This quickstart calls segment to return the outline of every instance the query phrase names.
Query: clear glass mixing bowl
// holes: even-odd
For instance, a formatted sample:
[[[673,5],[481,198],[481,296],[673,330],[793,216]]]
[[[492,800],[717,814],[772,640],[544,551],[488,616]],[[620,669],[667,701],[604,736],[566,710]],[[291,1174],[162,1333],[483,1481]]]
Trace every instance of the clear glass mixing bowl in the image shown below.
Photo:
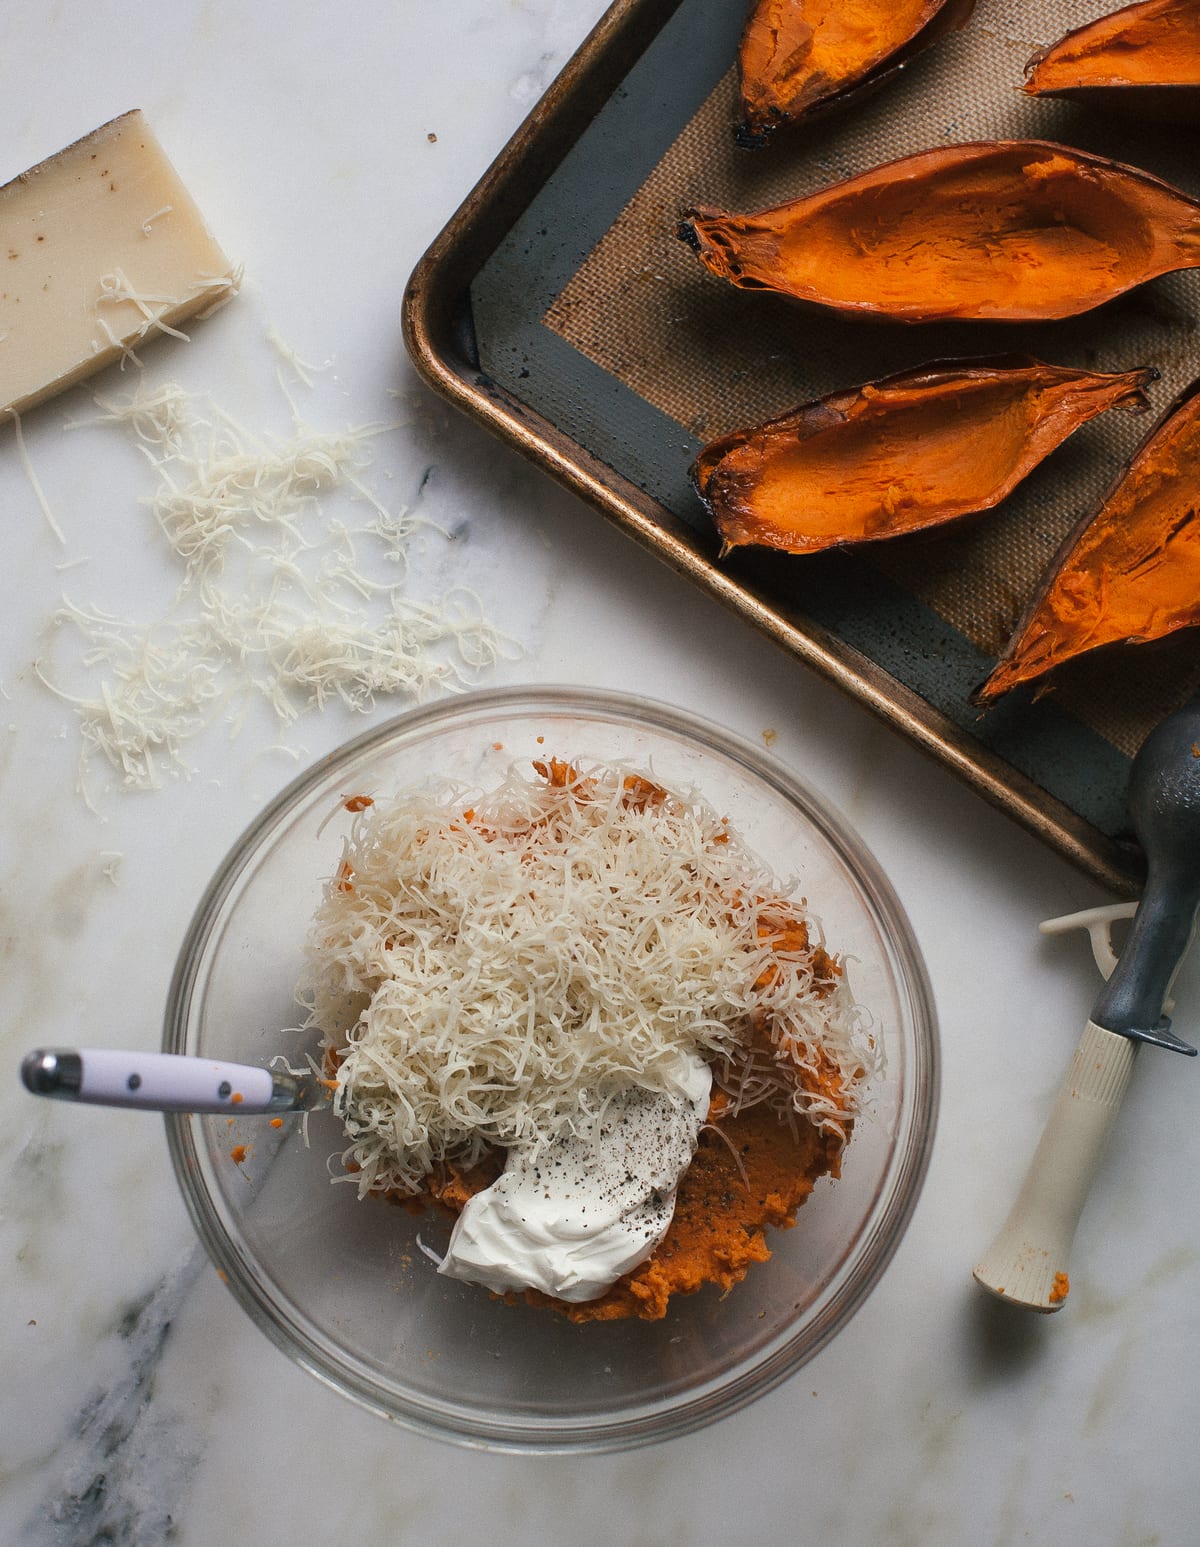
[[[197,1232],[234,1294],[258,1325],[303,1368],[370,1409],[425,1433],[491,1448],[543,1451],[615,1449],[678,1435],[732,1412],[789,1376],[843,1327],[882,1274],[912,1215],[928,1162],[938,1101],[938,1049],[934,1010],[923,964],[904,913],[874,860],[843,819],[772,758],[712,724],[631,696],[564,687],[475,693],[403,716],[355,740],[302,775],[254,822],[221,865],[190,924],[172,984],[164,1028],[164,1050],[265,1065],[280,1052],[299,1063],[307,1050],[294,997],[304,941],[324,880],[338,864],[347,795],[401,793],[436,777],[492,788],[510,762],[544,756],[635,764],[672,789],[696,789],[811,906],[883,1040],[888,1064],[844,1157],[840,1180],[821,1179],[793,1229],[772,1234],[773,1256],[726,1296],[713,1287],[672,1301],[665,1320],[573,1325],[551,1311],[503,1304],[479,1288],[438,1276],[422,1246],[443,1247],[449,1227],[432,1215],[417,1217],[330,1183],[341,1129],[329,1112],[294,1117],[275,1130],[265,1117],[171,1116],[166,1127],[176,1174]]]

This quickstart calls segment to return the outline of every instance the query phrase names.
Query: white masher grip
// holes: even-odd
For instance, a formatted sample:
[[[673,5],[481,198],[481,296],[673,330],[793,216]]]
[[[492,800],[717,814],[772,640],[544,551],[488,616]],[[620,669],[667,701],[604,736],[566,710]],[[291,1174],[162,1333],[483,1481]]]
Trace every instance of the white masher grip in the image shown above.
[[[280,1082],[267,1068],[174,1054],[106,1049],[58,1050],[44,1049],[28,1054],[22,1065],[22,1076],[27,1087],[36,1094],[83,1103],[159,1111],[256,1113],[277,1109],[282,1103],[275,1093]]]
[[[274,1087],[270,1070],[247,1065],[172,1054],[86,1049],[82,1050],[82,1084],[77,1098],[80,1102],[186,1112],[240,1111],[247,1114],[268,1108]]]
[[[1061,1309],[1069,1292],[1068,1261],[1077,1226],[1110,1129],[1128,1085],[1137,1051],[1137,1042],[1104,1029],[1088,1021],[1014,1206],[994,1241],[974,1269],[974,1278],[983,1288],[1019,1306],[1047,1313]]]

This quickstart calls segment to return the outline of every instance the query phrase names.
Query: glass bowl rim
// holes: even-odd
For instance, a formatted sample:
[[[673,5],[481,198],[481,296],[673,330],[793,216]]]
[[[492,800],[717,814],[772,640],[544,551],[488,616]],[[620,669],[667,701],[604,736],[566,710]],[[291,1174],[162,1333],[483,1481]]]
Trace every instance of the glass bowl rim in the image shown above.
[[[325,1385],[364,1408],[425,1436],[489,1450],[544,1454],[617,1451],[681,1436],[741,1409],[794,1374],[847,1325],[876,1286],[897,1250],[919,1200],[929,1165],[940,1104],[940,1045],[936,1009],[927,969],[907,915],[878,861],[836,807],[772,755],[713,721],[661,701],[620,691],[562,684],[473,689],[391,717],[324,754],[283,788],[238,835],[205,889],[186,929],[170,982],[163,1021],[163,1051],[183,1053],[195,978],[222,907],[267,837],[286,814],[348,763],[395,742],[409,742],[475,714],[482,718],[552,711],[611,719],[669,734],[740,765],[801,813],[845,863],[857,890],[866,896],[900,972],[896,982],[912,1035],[914,1108],[884,1203],[874,1205],[844,1281],[822,1306],[816,1320],[778,1341],[763,1359],[697,1387],[696,1392],[663,1408],[651,1400],[615,1419],[563,1422],[489,1419],[425,1401],[406,1404],[330,1357],[262,1290],[205,1186],[188,1114],[165,1114],[166,1137],[176,1180],[201,1245],[244,1311],[278,1348]]]

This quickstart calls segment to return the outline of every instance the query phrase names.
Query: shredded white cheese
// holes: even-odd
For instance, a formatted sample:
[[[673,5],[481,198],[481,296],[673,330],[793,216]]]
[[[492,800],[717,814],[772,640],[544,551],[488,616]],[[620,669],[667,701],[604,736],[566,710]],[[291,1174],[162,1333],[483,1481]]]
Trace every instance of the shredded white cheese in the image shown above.
[[[169,204],[161,207],[146,217],[142,224],[143,234],[148,237],[152,234],[152,224],[173,211],[173,206]]]
[[[183,744],[202,730],[225,695],[221,680],[224,657],[219,640],[201,619],[188,626],[142,629],[132,620],[76,605],[65,597],[55,621],[73,624],[87,644],[82,663],[88,670],[101,669],[94,694],[72,694],[49,677],[42,661],[34,662],[35,673],[47,688],[77,710],[81,737],[80,786],[86,795],[86,771],[97,755],[120,773],[123,787],[145,790],[160,788],[167,769],[187,770]]]
[[[178,296],[144,294],[138,291],[120,267],[98,278],[95,302],[95,319],[110,344],[121,350],[121,369],[129,361],[142,365],[133,347],[158,331],[187,342],[189,335],[165,321],[165,316],[179,304]],[[209,305],[196,315],[204,319],[235,295],[242,283],[242,272],[239,268],[225,275],[197,277],[194,288],[199,293],[209,292],[213,298]],[[102,308],[132,304],[141,314],[143,320],[136,330],[122,339],[115,334]],[[150,235],[149,222],[168,211],[164,209],[151,216],[143,227],[144,234]]]
[[[499,789],[479,797],[455,788],[368,805],[357,816],[314,923],[302,997],[337,1066],[335,1107],[344,1121],[358,1190],[414,1192],[441,1162],[474,1164],[489,1147],[548,1145],[629,1085],[670,1092],[681,1052],[704,1057],[736,1109],[765,1099],[844,1137],[864,1079],[879,1063],[879,1050],[839,968],[822,952],[816,925],[709,807],[613,769],[592,769],[584,777],[555,762],[538,781],[513,771]]]
[[[30,485],[43,516],[54,535],[61,544],[66,545],[66,538],[62,528],[50,506],[27,451],[20,416],[15,409],[9,407],[7,411],[12,420],[16,446],[23,470]]]
[[[58,662],[38,661],[36,671],[46,685],[76,708],[81,730],[80,786],[87,799],[91,763],[98,757],[117,771],[125,788],[156,789],[167,774],[191,773],[184,748],[223,708],[243,715],[249,698],[263,697],[283,725],[334,700],[365,713],[382,697],[422,698],[469,684],[511,647],[484,618],[478,597],[462,588],[419,602],[406,595],[408,548],[415,534],[438,529],[376,499],[365,482],[373,439],[387,427],[372,424],[325,432],[297,420],[288,436],[255,434],[210,400],[173,385],[139,386],[131,394],[96,397],[96,421],[125,427],[154,472],[154,489],[147,501],[159,534],[179,567],[178,588],[165,612],[148,623],[66,599],[54,622],[71,627],[83,644],[74,677]],[[337,493],[359,514],[353,524],[328,512],[324,501]]]
[[[266,338],[292,372],[307,387],[313,386],[313,377],[329,368],[332,362],[326,361],[319,365],[304,360],[288,342],[283,338],[272,323],[267,329]]]

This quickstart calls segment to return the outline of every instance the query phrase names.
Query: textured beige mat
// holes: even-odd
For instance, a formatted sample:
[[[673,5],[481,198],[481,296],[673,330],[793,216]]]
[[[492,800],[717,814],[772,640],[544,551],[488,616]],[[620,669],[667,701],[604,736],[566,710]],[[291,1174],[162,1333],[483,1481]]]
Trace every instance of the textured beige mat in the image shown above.
[[[737,81],[732,67],[554,302],[544,321],[567,341],[702,441],[776,415],[826,392],[933,360],[1020,351],[1057,363],[1112,370],[1152,364],[1161,372],[1148,416],[1113,411],[1087,426],[1029,478],[1003,508],[946,531],[864,548],[871,562],[989,654],[997,654],[1064,535],[1098,498],[1150,425],[1200,369],[1200,272],[1166,277],[1085,318],[1038,326],[943,324],[915,327],[855,322],[802,309],[777,296],[739,292],[707,273],[675,232],[681,210],[702,203],[749,211],[779,203],[902,155],[940,144],[1013,137],[1056,140],[1141,166],[1200,196],[1200,130],[1164,129],[1093,109],[1031,100],[1019,91],[1024,63],[1037,48],[1112,7],[1103,3],[981,0],[971,20],[881,90],[840,116],[789,132],[761,151],[741,150],[732,139]],[[1200,650],[1191,636],[1083,662],[1058,676],[1058,703],[1130,756],[1152,724],[1200,683]]]

